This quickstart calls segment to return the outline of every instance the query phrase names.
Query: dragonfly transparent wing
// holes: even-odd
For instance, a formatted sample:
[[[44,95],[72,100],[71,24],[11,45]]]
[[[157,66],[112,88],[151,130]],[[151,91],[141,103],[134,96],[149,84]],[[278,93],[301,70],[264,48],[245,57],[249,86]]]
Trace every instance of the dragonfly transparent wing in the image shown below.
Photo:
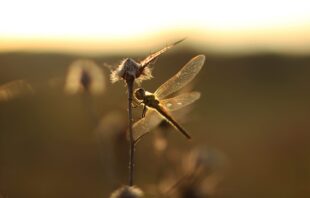
[[[203,55],[198,55],[190,60],[179,72],[159,87],[154,93],[158,99],[162,99],[171,94],[179,90],[189,83],[199,72],[204,64],[205,60],[205,56]]]
[[[158,51],[150,55],[140,62],[141,66],[144,67],[145,67],[153,61],[159,56],[174,46],[181,42],[185,40],[186,39],[182,39],[178,41]]]
[[[192,103],[200,98],[200,93],[198,92],[191,92],[189,93],[183,93],[177,96],[172,98],[166,99],[160,101],[161,105],[162,105],[169,111],[175,111],[180,109]]]
[[[153,129],[158,125],[159,125],[162,120],[164,119],[157,111],[149,108],[144,118],[141,119],[134,123],[133,128],[133,135],[135,143],[137,141],[143,136],[149,132]]]
[[[134,140],[136,141],[156,127],[164,118],[157,111],[149,108],[145,116],[145,117],[137,121],[133,126],[134,136]],[[199,92],[191,92],[189,93],[184,93],[172,98],[166,99],[161,101],[161,105],[167,110],[171,112],[178,110],[192,103],[201,97]]]

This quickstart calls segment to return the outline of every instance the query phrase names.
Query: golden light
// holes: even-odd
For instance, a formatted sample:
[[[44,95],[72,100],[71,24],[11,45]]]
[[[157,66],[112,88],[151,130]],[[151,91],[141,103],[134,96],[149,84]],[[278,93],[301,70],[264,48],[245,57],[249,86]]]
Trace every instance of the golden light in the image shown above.
[[[207,47],[222,51],[257,49],[274,49],[282,51],[304,52],[310,49],[310,1],[305,0],[287,1],[270,0],[250,1],[239,0],[231,1],[205,1],[201,0],[183,1],[169,1],[159,0],[150,2],[141,0],[125,1],[116,0],[110,1],[95,0],[83,1],[65,1],[57,0],[41,1],[37,0],[21,1],[13,0],[2,3],[0,15],[1,20],[0,33],[1,50],[21,50],[25,49],[42,50],[56,50],[82,52],[109,52],[151,49],[156,45],[161,46],[167,43],[185,36],[193,43],[200,44],[200,47]]]

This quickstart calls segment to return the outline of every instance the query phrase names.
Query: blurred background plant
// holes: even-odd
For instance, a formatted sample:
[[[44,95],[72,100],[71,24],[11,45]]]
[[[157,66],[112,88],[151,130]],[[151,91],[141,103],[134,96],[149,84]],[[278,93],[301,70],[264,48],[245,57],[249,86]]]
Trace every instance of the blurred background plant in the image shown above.
[[[25,81],[23,80],[15,80],[6,83],[0,86],[0,102],[4,102],[19,97],[21,97],[28,94],[32,94],[34,91],[31,85]]]
[[[143,197],[143,190],[142,192],[139,188],[132,186],[126,186],[122,187],[118,189],[114,192],[111,194],[110,198],[139,198]]]
[[[222,179],[224,170],[224,165],[226,165],[225,158],[221,153],[217,151],[204,148],[194,148],[189,152],[183,155],[181,161],[183,162],[181,167],[178,167],[177,171],[171,171],[167,181],[163,180],[159,185],[159,189],[160,189],[162,193],[161,197],[173,197],[186,198],[184,197],[201,198],[210,197],[214,196],[216,192],[216,188]],[[171,172],[175,172],[172,177]],[[179,162],[174,162],[177,164]]]
[[[102,70],[94,61],[87,59],[80,59],[74,61],[69,67],[65,83],[64,88],[65,93],[72,95],[76,94],[81,96],[81,98],[83,101],[85,109],[89,111],[89,115],[92,122],[93,122],[94,128],[98,125],[100,115],[97,110],[93,100],[92,95],[99,95],[104,93],[106,86],[106,78]]]
[[[110,184],[113,188],[112,190],[116,189],[120,185],[122,181],[126,181],[128,174],[128,150],[128,136],[127,132],[128,128],[126,113],[126,111],[113,111],[103,116],[95,132],[95,138],[98,142],[98,149],[101,154],[102,162],[104,169],[105,174],[105,178],[109,178]]]
[[[65,87],[65,91],[69,94],[76,94],[80,92],[85,92],[89,94],[102,94],[105,90],[106,83],[105,81],[105,77],[101,69],[94,61],[90,60],[80,59],[82,60],[77,60],[72,63],[69,68],[69,70],[67,76]]]

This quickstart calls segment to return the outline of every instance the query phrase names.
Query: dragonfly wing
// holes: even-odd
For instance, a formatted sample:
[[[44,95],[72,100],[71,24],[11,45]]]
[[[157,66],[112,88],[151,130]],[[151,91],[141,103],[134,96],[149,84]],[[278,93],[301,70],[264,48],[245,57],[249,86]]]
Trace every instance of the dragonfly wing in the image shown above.
[[[133,126],[133,130],[134,140],[137,141],[144,135],[146,134],[156,127],[164,119],[156,110],[149,108],[147,112],[145,117],[137,121]],[[161,101],[161,105],[163,105],[165,109],[169,111],[170,112],[178,110],[192,103],[201,97],[199,92],[191,92],[189,93],[184,93],[172,98],[166,99]]]
[[[141,66],[144,67],[145,67],[153,61],[159,56],[174,46],[181,42],[185,40],[186,39],[182,39],[178,41],[158,51],[150,55],[140,62]]]
[[[198,92],[191,92],[189,93],[183,93],[177,96],[172,98],[166,99],[160,101],[161,105],[162,105],[169,111],[175,111],[180,109],[192,103],[200,98],[200,93]]]
[[[139,140],[142,136],[146,134],[156,127],[164,118],[155,110],[149,108],[144,118],[141,119],[134,123],[133,128],[133,132],[134,140],[135,142]]]
[[[154,94],[159,98],[157,99],[162,99],[171,94],[179,90],[189,83],[199,72],[204,64],[205,60],[205,56],[203,55],[198,55],[190,60],[179,72],[159,87]]]

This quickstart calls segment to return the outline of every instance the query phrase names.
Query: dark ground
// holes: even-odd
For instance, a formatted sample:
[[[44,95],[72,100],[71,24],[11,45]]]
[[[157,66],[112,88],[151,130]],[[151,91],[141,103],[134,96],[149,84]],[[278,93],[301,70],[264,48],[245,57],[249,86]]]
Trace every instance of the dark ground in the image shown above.
[[[207,63],[196,79],[194,89],[202,93],[201,99],[195,104],[184,124],[194,138],[190,143],[176,133],[169,134],[170,147],[185,152],[191,148],[202,145],[223,155],[225,159],[225,170],[222,182],[217,186],[214,197],[258,198],[267,197],[273,198],[310,197],[310,124],[309,120],[310,114],[310,57],[269,54],[262,54],[243,56],[224,56],[206,53]],[[25,79],[34,86],[35,94],[0,103],[0,193],[7,194],[9,198],[21,197],[26,198],[70,198],[93,198],[106,197],[114,189],[127,181],[127,155],[126,144],[116,142],[98,141],[93,120],[92,121],[88,107],[92,104],[100,118],[118,111],[126,117],[126,90],[123,83],[112,84],[108,83],[106,92],[102,95],[89,98],[80,95],[68,96],[63,93],[63,86],[69,63],[81,56],[53,54],[9,53],[0,55],[0,84],[17,79]],[[151,147],[153,136],[149,135],[137,146],[136,184],[146,191],[147,197],[152,197],[148,191],[155,182],[160,162]],[[191,51],[179,51],[166,53],[154,65],[154,79],[143,83],[144,87],[152,91],[173,74],[192,57],[198,53]],[[122,56],[93,58],[98,63],[118,64]],[[164,161],[163,164],[172,170],[176,169]],[[108,79],[109,70],[104,70]],[[86,103],[88,99],[94,103]]]

